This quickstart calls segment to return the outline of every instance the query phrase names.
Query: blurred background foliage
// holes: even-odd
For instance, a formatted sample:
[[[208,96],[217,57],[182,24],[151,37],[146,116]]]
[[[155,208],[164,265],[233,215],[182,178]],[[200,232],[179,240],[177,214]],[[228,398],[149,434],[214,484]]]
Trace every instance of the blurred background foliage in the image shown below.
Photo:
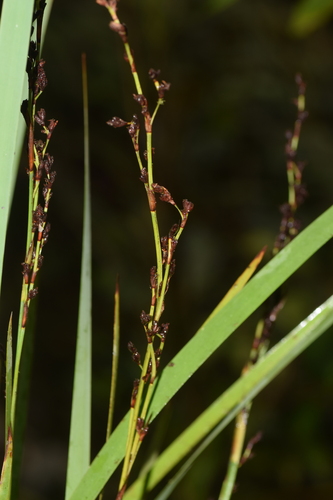
[[[301,72],[307,84],[307,108],[310,113],[302,132],[299,157],[306,162],[304,177],[310,195],[298,213],[304,227],[332,203],[333,181],[333,125],[332,0],[211,0],[207,1],[189,0],[122,0],[119,4],[119,17],[128,27],[145,93],[153,107],[157,95],[146,73],[151,67],[161,69],[161,77],[172,84],[154,125],[155,180],[168,188],[179,203],[185,197],[196,203],[177,250],[177,272],[172,281],[163,319],[171,323],[163,360],[166,364],[192,335],[257,252],[267,243],[268,256],[280,227],[279,206],[288,199],[284,151],[286,130],[293,127],[296,109],[291,100],[296,96],[295,73]],[[132,381],[138,374],[125,345],[130,340],[141,349],[145,342],[138,314],[150,306],[149,270],[155,261],[147,202],[130,140],[125,129],[113,130],[105,122],[115,115],[127,120],[140,111],[131,96],[134,90],[119,38],[108,28],[109,14],[91,0],[73,1],[55,0],[44,49],[49,86],[41,99],[49,117],[60,120],[50,147],[58,174],[50,209],[52,229],[40,280],[34,362],[21,498],[28,500],[58,499],[63,497],[76,331],[81,245],[83,164],[81,73],[80,67],[81,51],[86,51],[89,71],[92,184],[93,238],[93,449],[95,454],[104,441],[110,376],[113,293],[116,275],[120,274],[121,298],[121,337],[120,371],[116,418],[118,422],[128,408]],[[257,397],[250,419],[249,438],[261,429],[265,437],[255,448],[256,457],[240,470],[236,499],[328,499],[333,493],[332,332],[328,332]],[[208,361],[171,402],[149,432],[141,457],[141,467],[151,452],[163,448],[238,377],[248,355],[259,310]],[[297,272],[284,289],[288,301],[278,320],[272,341],[276,342],[332,293],[332,247],[330,243]],[[18,179],[10,228],[1,316],[2,344],[10,310],[17,312],[25,240],[26,162],[23,158]],[[197,462],[171,498],[216,499],[226,468],[232,430],[230,426]],[[160,204],[160,218],[165,234],[178,217],[172,207]],[[116,480],[110,484],[106,498],[114,498]]]

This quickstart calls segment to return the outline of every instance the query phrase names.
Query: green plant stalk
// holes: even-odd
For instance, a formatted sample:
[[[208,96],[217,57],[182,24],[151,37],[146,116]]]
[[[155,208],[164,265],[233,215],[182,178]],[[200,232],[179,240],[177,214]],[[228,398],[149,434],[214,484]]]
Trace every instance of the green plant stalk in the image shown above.
[[[141,411],[140,416],[143,422],[146,422],[147,414],[149,406],[153,393],[154,386],[154,382],[156,377],[156,372],[157,372],[155,355],[152,343],[148,343],[148,349],[150,354],[150,358],[152,365],[151,375],[146,395],[144,401],[143,407]],[[131,456],[128,468],[128,474],[129,474],[135,461],[137,455],[141,445],[142,441],[138,432],[137,432],[134,437],[131,453]]]
[[[176,356],[162,372],[158,386],[151,403],[149,421],[152,422],[157,415],[172,397],[220,345],[288,278],[321,247],[332,238],[333,230],[333,208],[332,206],[304,230],[284,249],[280,252],[263,268],[252,279],[235,297],[206,321],[196,334]],[[128,413],[112,434],[107,442],[102,448],[69,500],[93,500],[97,496],[124,456],[129,418]],[[243,399],[238,411],[248,402]]]
[[[13,359],[12,338],[12,313],[11,313],[7,331],[6,354],[6,364],[5,362],[6,370],[6,388],[5,395],[6,399],[5,410],[5,443],[8,440],[11,427],[11,412],[12,390]]]
[[[156,375],[156,362],[153,346],[148,343],[140,381],[134,409],[131,413],[125,457],[123,468],[119,485],[119,491],[126,487],[126,482],[131,469],[139,449],[141,442],[139,435],[136,431],[137,420],[139,415],[144,421],[152,395],[153,385]],[[155,196],[152,187],[153,181],[152,123],[160,106],[163,102],[162,98],[158,100],[152,119],[149,113],[145,114],[145,124],[147,155],[147,165],[148,181],[145,185],[152,224],[156,256],[157,272],[157,285],[156,289],[157,293],[152,289],[151,315],[154,320],[158,321],[162,311],[167,277],[163,275],[162,251],[158,221],[157,217]],[[140,79],[136,70],[135,63],[129,43],[122,37],[126,54],[133,78],[136,90],[138,95],[143,95]],[[144,384],[143,377],[145,377],[150,361],[152,365],[152,372],[149,385],[145,395],[144,401],[142,401]],[[115,8],[105,5],[109,12],[113,21],[121,30],[122,26],[117,15]],[[140,155],[134,143],[138,140],[138,132],[136,137],[133,142],[140,170],[141,172],[143,168]],[[159,305],[156,307],[156,298]],[[149,328],[153,325],[151,320]],[[164,278],[164,289],[162,285]],[[143,408],[140,414],[141,405]]]
[[[146,375],[150,359],[150,351],[151,350],[147,349],[141,373],[139,386],[134,408],[131,414],[129,425],[128,436],[127,440],[126,451],[123,468],[119,485],[119,492],[123,487],[127,480],[130,468],[131,458],[133,448],[133,443],[136,430],[136,426],[142,401],[142,397],[144,389],[145,384],[144,380],[144,376]]]
[[[119,354],[120,327],[120,303],[119,286],[118,277],[117,279],[116,288],[114,296],[114,318],[113,339],[112,362],[112,374],[111,378],[110,399],[107,425],[106,440],[108,440],[111,434],[115,405],[115,400],[118,374]]]
[[[40,92],[35,97],[32,89],[30,89],[28,106],[29,114],[28,137],[28,155],[29,173],[28,190],[29,194],[28,199],[28,214],[25,263],[31,265],[33,262],[33,270],[31,282],[28,281],[25,276],[23,277],[19,316],[16,353],[14,371],[12,404],[11,413],[12,431],[14,434],[15,417],[16,411],[19,377],[21,359],[23,351],[27,320],[28,313],[30,305],[30,301],[28,293],[34,289],[35,280],[38,270],[39,255],[41,255],[42,245],[40,239],[34,248],[33,213],[37,206],[39,197],[39,191],[40,183],[38,179],[34,184],[35,171],[38,167],[39,163],[37,152],[34,143],[34,119],[37,101],[42,92]],[[38,17],[37,24],[36,42],[38,49],[36,59],[34,63],[36,68],[40,59],[43,14]],[[46,195],[44,212],[46,215],[48,208],[48,203],[50,196],[50,188]],[[46,140],[43,156],[46,152],[49,140]],[[40,5],[38,0],[34,3],[36,8]],[[44,131],[49,132],[45,126]],[[45,229],[45,221],[42,228]]]
[[[287,136],[288,141],[286,146],[287,160],[288,201],[293,216],[298,208],[296,187],[301,184],[302,175],[296,161],[296,157],[302,125],[302,121],[301,117],[304,116],[305,106],[305,85],[300,75],[297,75],[296,82],[298,85],[298,98],[295,103],[297,107],[297,117],[291,139]],[[222,485],[219,500],[229,500],[233,492],[244,444],[247,424],[250,412],[251,405],[250,404],[237,415],[227,473]],[[247,365],[244,367],[243,372],[249,370],[263,354],[269,343],[268,339],[263,345],[261,341],[264,328],[264,320],[260,320],[257,326],[255,334],[255,343],[252,347]],[[283,241],[283,246],[287,245],[292,237],[290,231],[292,228],[287,233],[288,237]],[[280,301],[274,313],[275,318],[284,303]],[[275,253],[280,252],[280,247],[274,246]]]
[[[29,284],[23,276],[20,306],[18,328],[16,353],[14,369],[12,401],[11,415],[12,431],[14,433],[16,406],[20,368],[25,332],[26,321],[24,321],[24,311],[25,307],[29,309],[30,302],[28,299],[28,292]],[[33,240],[34,236],[32,230],[33,203],[34,181],[34,162],[32,150],[33,146],[33,119],[31,114],[30,119],[31,123],[30,123],[28,132],[29,136],[28,140],[29,158],[29,169],[28,192],[28,213],[27,226],[26,249],[26,254],[25,261],[31,263],[33,250]],[[32,102],[32,95],[30,92],[30,102]]]
[[[164,104],[164,100],[160,98],[158,100],[150,122],[151,126],[152,126],[155,119],[155,118],[160,106]]]
[[[114,412],[115,406],[115,401],[117,382],[118,376],[119,354],[120,326],[120,304],[119,281],[119,277],[117,276],[115,292],[114,297],[114,313],[113,336],[112,363],[112,368],[110,388],[109,408],[108,415],[106,435],[106,442],[107,442],[111,434],[113,423]],[[99,496],[99,500],[103,500],[104,490],[102,490]]]
[[[223,482],[220,494],[218,500],[229,500],[233,492],[238,470],[243,450],[248,420],[251,407],[251,402],[237,414],[234,431],[231,454],[229,460],[226,476]]]
[[[154,238],[156,254],[157,268],[157,284],[158,296],[159,292],[160,286],[163,280],[163,275],[162,254],[160,236],[156,210],[152,210],[149,202]],[[146,131],[147,145],[147,156],[148,178],[148,203],[150,199],[149,193],[152,188],[153,181],[153,171],[152,148],[152,132]]]

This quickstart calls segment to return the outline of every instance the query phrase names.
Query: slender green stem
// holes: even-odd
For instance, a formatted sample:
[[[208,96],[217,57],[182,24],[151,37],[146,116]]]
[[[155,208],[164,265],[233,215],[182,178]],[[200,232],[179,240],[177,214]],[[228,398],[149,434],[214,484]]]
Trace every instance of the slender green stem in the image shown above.
[[[166,290],[169,274],[170,268],[170,264],[166,263],[165,268],[162,285],[160,294],[158,298],[157,304],[154,317],[156,321],[159,321],[163,310],[164,301]]]
[[[5,365],[6,369],[6,390],[5,397],[6,395],[5,418],[5,444],[8,439],[9,430],[12,426],[11,417],[11,412],[12,390],[12,367],[13,363],[12,340],[12,313],[11,313],[7,331],[6,354],[6,361]]]
[[[155,109],[151,118],[151,123],[150,121],[151,126],[152,126],[157,113],[160,107],[160,106],[164,104],[164,100],[162,99],[158,99]]]
[[[139,165],[140,171],[142,171],[143,167],[142,162],[139,151],[134,152],[136,153],[137,160]]]
[[[148,344],[148,349],[150,352],[150,358],[152,365],[150,381],[145,398],[142,410],[140,416],[142,422],[146,422],[146,419],[149,406],[153,393],[154,383],[156,376],[156,372],[157,372],[155,355],[152,342]],[[132,467],[134,463],[142,442],[142,439],[138,431],[134,437],[134,439],[131,452],[131,456],[128,468],[128,475],[131,471]]]
[[[119,288],[119,283],[117,278],[116,289],[114,299],[115,300],[114,311],[113,343],[112,360],[113,358],[112,367],[111,387],[110,392],[110,400],[108,418],[106,437],[107,441],[111,433],[115,404],[115,400],[117,381],[119,358],[119,347],[120,325],[120,311]]]
[[[128,476],[130,459],[131,459],[132,445],[136,428],[139,412],[142,401],[142,397],[145,383],[144,376],[146,375],[149,364],[150,358],[150,351],[148,347],[146,353],[142,369],[142,371],[135,404],[134,409],[131,416],[129,424],[128,436],[127,440],[126,451],[123,468],[119,485],[119,489],[120,491],[126,482]]]
[[[134,61],[131,51],[129,43],[125,43],[124,46],[125,46],[125,50],[132,73],[135,84],[136,89],[138,94],[143,94],[138,74],[135,68]]]
[[[156,210],[151,210],[151,215],[154,237],[155,246],[157,263],[157,279],[158,283],[157,290],[158,290],[157,294],[159,297],[159,288],[163,280],[163,273],[162,254],[160,237],[159,228],[157,217]],[[151,190],[153,182],[153,170],[152,147],[152,132],[147,132],[147,156],[148,178],[148,189]],[[148,199],[149,197],[149,191],[148,193]]]

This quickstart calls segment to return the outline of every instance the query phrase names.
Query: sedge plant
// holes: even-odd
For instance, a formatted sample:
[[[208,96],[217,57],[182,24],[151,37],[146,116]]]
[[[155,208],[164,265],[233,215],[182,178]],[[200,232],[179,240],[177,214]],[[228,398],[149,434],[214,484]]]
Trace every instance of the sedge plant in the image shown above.
[[[298,127],[304,118],[299,115],[294,132],[288,139],[289,211],[285,235],[288,245],[279,245],[272,259],[252,278],[264,255],[262,250],[212,312],[197,332],[159,374],[158,369],[169,325],[161,322],[171,277],[175,269],[174,254],[194,204],[185,199],[179,208],[169,190],[155,181],[153,165],[153,124],[169,86],[156,70],[150,70],[149,75],[157,91],[157,104],[151,113],[144,93],[129,43],[127,28],[118,18],[118,2],[114,0],[97,0],[111,15],[110,28],[121,37],[134,83],[134,97],[143,119],[143,125],[136,114],[129,121],[114,117],[109,122],[110,126],[128,128],[147,198],[152,225],[156,260],[150,271],[151,300],[148,311],[142,311],[140,318],[147,344],[142,358],[132,341],[128,346],[133,359],[139,366],[139,378],[134,382],[129,411],[114,429],[112,422],[114,403],[116,370],[114,365],[106,443],[92,461],[90,454],[90,399],[91,381],[90,370],[91,280],[90,265],[91,253],[89,191],[88,109],[86,67],[83,62],[85,134],[85,224],[81,275],[80,309],[82,313],[79,320],[74,392],[72,404],[72,420],[65,500],[95,500],[122,462],[117,497],[137,500],[154,488],[188,455],[188,461],[177,473],[179,478],[184,476],[196,457],[234,418],[241,419],[256,395],[303,351],[333,324],[333,298],[329,298],[272,348],[256,351],[240,378],[227,389],[162,452],[146,472],[130,484],[132,468],[150,425],[169,401],[219,346],[305,262],[331,238],[333,233],[333,207],[328,209],[299,234],[297,226],[289,223],[298,205],[297,192],[301,185],[301,170],[294,160],[299,134]],[[0,58],[6,52],[9,33],[24,11],[19,36],[15,43],[21,50],[13,65],[19,78],[18,85],[11,88],[0,78],[2,121],[7,115],[9,131],[0,128],[1,205],[6,209],[1,214],[1,247],[3,252],[15,169],[8,170],[9,154],[13,163],[22,100],[21,95],[28,57],[28,76],[29,96],[22,107],[27,129],[28,158],[27,163],[29,201],[26,246],[23,267],[23,279],[15,356],[12,351],[12,320],[9,320],[6,355],[6,448],[0,486],[0,500],[13,500],[12,474],[13,456],[15,460],[18,414],[18,387],[21,380],[20,365],[26,353],[24,346],[31,302],[37,292],[36,279],[40,269],[45,245],[49,232],[47,218],[54,179],[53,160],[48,150],[57,121],[46,119],[46,112],[38,105],[46,86],[45,62],[41,57],[41,41],[44,1],[30,2],[22,0],[16,5],[6,0],[3,8],[0,35]],[[164,202],[174,206],[178,219],[166,236],[161,236],[157,215],[157,196]],[[117,286],[114,325],[116,352],[119,344],[119,290]],[[244,447],[245,426],[236,438],[241,451]],[[304,92],[299,92],[298,113],[304,112]],[[245,448],[245,458],[258,438],[257,434]],[[228,489],[232,489],[234,477],[227,476]],[[241,459],[240,451],[233,464],[235,471]],[[173,490],[169,488],[160,498],[168,498]],[[257,331],[256,339],[263,336],[262,325]],[[145,150],[142,150],[140,134],[144,136]],[[30,36],[32,23],[35,27],[32,42]],[[275,316],[281,305],[279,301],[274,308]]]

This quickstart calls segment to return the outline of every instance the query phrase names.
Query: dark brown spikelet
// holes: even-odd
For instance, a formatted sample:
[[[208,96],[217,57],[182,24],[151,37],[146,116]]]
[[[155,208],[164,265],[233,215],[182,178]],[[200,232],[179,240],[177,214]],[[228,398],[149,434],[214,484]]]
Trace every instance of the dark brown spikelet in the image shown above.
[[[30,300],[36,297],[38,293],[38,287],[34,288],[34,289],[29,291],[28,296],[28,297]]]
[[[143,428],[144,424],[144,419],[140,417],[137,418],[136,429],[138,432]]]
[[[32,230],[35,231],[38,227],[42,225],[45,219],[45,216],[44,211],[41,205],[38,205],[35,211],[33,211],[33,219],[32,221],[33,225]]]
[[[182,212],[184,215],[187,214],[193,210],[194,206],[194,204],[188,200],[186,199],[184,199],[183,202],[183,207]]]
[[[54,157],[50,155],[48,154],[50,153],[46,153],[46,154],[44,157],[44,158],[41,163],[43,163],[43,167],[45,170],[47,175],[49,175],[51,171],[52,166],[54,162]]]
[[[38,64],[37,70],[37,74],[34,91],[34,96],[36,97],[39,93],[44,91],[48,83],[46,75],[44,68],[45,62],[45,60],[41,59]]]
[[[161,241],[162,257],[162,261],[163,265],[167,260],[168,250],[168,238],[167,236],[163,236],[162,238],[161,236]]]
[[[109,126],[111,126],[115,128],[123,127],[129,124],[128,123],[122,119],[118,117],[113,117],[112,119],[106,122]]]
[[[149,78],[153,80],[157,80],[159,78],[160,74],[160,70],[156,70],[152,68],[148,71]]]
[[[142,442],[144,438],[147,434],[149,429],[147,425],[146,427],[142,428],[139,434],[139,438],[140,442]]]
[[[166,337],[169,327],[170,323],[163,323],[161,326],[159,333],[159,337],[160,336],[162,342],[165,342]]]
[[[151,321],[152,317],[143,310],[140,315],[140,318],[142,325],[146,325]]]
[[[165,187],[160,185],[156,183],[153,183],[152,186],[154,192],[160,194],[160,200],[164,201],[173,205],[175,205],[175,203],[170,193]]]
[[[45,122],[46,114],[45,109],[41,108],[37,113],[34,118],[37,123],[41,126],[45,126]]]
[[[43,234],[42,236],[44,241],[43,242],[45,245],[48,239],[51,228],[51,224],[49,223],[47,223],[44,229]]]
[[[171,84],[166,82],[167,81],[162,80],[160,84],[158,86],[158,95],[160,99],[163,99],[166,91],[168,91],[170,88]]]
[[[58,123],[58,120],[52,119],[47,121],[49,121],[49,124],[46,132],[45,132],[47,135],[47,140],[51,140],[50,139],[54,130]]]
[[[156,266],[153,266],[150,271],[150,287],[153,289],[155,289],[157,285],[157,277]]]
[[[147,183],[148,181],[148,173],[146,168],[144,166],[141,171],[140,178],[139,178],[141,182]]]
[[[129,350],[132,354],[132,358],[135,363],[139,365],[140,365],[141,356],[140,355],[137,349],[132,342],[128,342],[128,348]]]
[[[133,97],[135,101],[139,103],[142,109],[142,114],[145,116],[149,115],[148,114],[148,103],[146,97],[142,94],[133,94]]]
[[[139,383],[140,383],[139,379],[135,379],[133,383],[133,387],[131,397],[131,407],[133,408],[135,405],[137,395],[138,391]]]
[[[128,128],[129,135],[133,138],[135,138],[140,128],[140,124],[137,115],[133,115],[133,116]]]

